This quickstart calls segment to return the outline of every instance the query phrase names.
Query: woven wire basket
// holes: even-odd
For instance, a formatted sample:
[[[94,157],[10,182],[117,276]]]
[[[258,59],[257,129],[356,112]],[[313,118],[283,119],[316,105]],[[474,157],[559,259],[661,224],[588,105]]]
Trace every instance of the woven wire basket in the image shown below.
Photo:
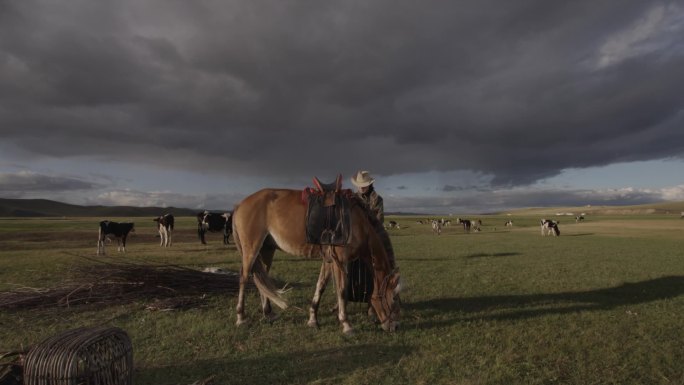
[[[133,381],[133,370],[132,347],[130,339],[123,329],[112,327],[97,327],[95,328],[81,328],[69,330],[49,338],[33,348],[28,352],[24,365],[24,385],[131,385]]]

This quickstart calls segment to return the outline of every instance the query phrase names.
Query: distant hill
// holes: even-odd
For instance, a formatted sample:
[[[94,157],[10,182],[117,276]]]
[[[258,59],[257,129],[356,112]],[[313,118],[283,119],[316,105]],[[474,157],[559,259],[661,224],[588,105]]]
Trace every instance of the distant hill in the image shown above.
[[[85,206],[75,205],[44,199],[10,199],[0,198],[0,217],[116,217],[133,217],[156,216],[163,214],[170,213],[176,216],[195,216],[200,210],[170,207],[144,207],[122,206]]]
[[[578,215],[583,213],[591,215],[629,215],[652,214],[679,214],[684,212],[684,201],[678,202],[666,202],[650,204],[623,206],[596,206],[592,205],[572,207],[548,207],[530,208],[507,211],[506,213],[514,215],[555,215],[557,214]]]

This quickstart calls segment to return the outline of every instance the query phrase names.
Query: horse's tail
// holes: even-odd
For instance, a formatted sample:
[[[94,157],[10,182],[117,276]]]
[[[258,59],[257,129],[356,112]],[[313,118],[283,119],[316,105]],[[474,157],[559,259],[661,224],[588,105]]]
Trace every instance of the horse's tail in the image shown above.
[[[251,271],[253,275],[254,282],[260,294],[265,296],[274,304],[283,309],[287,308],[287,303],[280,295],[278,289],[268,275],[260,260],[255,260],[251,267]],[[237,251],[242,258],[243,252],[239,232],[236,226],[237,221],[233,220],[232,223],[232,228],[233,236]],[[240,206],[235,205],[233,215],[235,216]],[[243,268],[248,268],[250,267],[243,266]]]
[[[235,244],[236,244],[236,248],[240,256],[242,256],[242,249],[241,244],[235,222],[237,221],[232,220],[231,223],[231,229]],[[233,215],[237,214],[238,205],[234,205]]]
[[[288,305],[286,301],[279,293],[279,289],[275,285],[268,275],[261,261],[256,260],[252,267],[252,271],[255,284],[259,291],[259,293],[265,296],[274,304],[282,309],[286,309]]]

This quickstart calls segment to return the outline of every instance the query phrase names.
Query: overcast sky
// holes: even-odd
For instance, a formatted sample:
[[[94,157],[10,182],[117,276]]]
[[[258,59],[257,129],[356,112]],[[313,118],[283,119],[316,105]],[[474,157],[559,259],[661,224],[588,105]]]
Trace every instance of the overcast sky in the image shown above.
[[[264,187],[304,188],[314,175],[328,182],[341,172],[348,187],[351,174],[360,169],[371,171],[387,210],[441,214],[487,212],[532,206],[632,204],[684,199],[684,4],[680,1],[603,0],[561,2],[540,0],[418,1],[285,1],[281,0],[187,1],[0,0],[0,197],[54,199],[78,204],[151,205],[217,209],[230,208],[246,195]]]

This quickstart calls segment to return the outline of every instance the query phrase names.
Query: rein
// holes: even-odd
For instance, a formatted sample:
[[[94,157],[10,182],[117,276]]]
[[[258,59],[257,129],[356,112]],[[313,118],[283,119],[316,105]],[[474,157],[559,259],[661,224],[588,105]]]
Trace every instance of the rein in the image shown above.
[[[387,302],[386,295],[383,295],[386,293],[387,287],[390,277],[394,275],[394,274],[398,269],[394,267],[389,273],[383,280],[379,290],[378,290],[382,295],[375,294],[371,297],[377,299],[379,298],[383,309],[387,313],[387,318],[384,320],[381,319],[380,322],[383,324],[391,320],[392,319],[391,314],[391,308]]]

